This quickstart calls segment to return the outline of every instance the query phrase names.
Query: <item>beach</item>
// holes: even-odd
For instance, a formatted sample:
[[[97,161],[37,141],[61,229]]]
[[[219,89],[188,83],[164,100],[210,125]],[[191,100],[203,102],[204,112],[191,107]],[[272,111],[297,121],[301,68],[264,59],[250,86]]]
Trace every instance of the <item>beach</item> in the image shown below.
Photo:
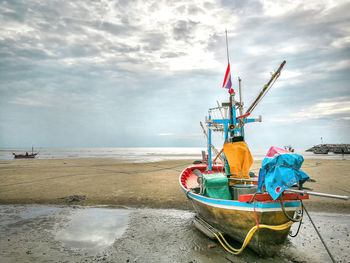
[[[131,162],[109,158],[96,158],[70,159],[45,159],[0,161],[0,204],[63,204],[70,203],[82,205],[123,205],[136,207],[192,209],[185,195],[179,187],[178,178],[181,171],[193,162],[193,160],[169,160],[154,162]],[[342,195],[350,195],[350,160],[326,160],[308,159],[303,162],[302,170],[315,180],[315,183],[306,183],[305,186],[312,188],[314,191]],[[305,205],[312,211],[350,213],[350,201],[310,196],[310,199],[305,201]],[[261,161],[254,161],[251,170],[258,174]],[[80,196],[82,200],[74,200],[73,196]]]
[[[68,159],[0,160],[0,262],[179,262],[184,263],[193,262],[260,262],[271,263],[281,259],[285,262],[330,262],[330,258],[319,239],[308,218],[304,218],[299,235],[295,238],[288,238],[282,248],[274,257],[262,258],[247,247],[240,256],[229,255],[217,242],[209,239],[196,229],[193,224],[194,212],[189,201],[180,188],[178,178],[181,171],[194,160],[167,160],[151,162],[140,162],[128,161],[112,158],[66,158]],[[349,262],[350,258],[349,235],[350,205],[348,201],[310,196],[310,200],[303,201],[337,262]],[[349,196],[349,186],[350,160],[317,160],[309,159],[304,162],[302,169],[317,182],[305,184],[316,191]],[[258,173],[262,161],[255,161],[251,170]],[[294,224],[291,229],[293,234],[297,232],[298,224]],[[241,246],[233,240],[229,241],[235,247]]]

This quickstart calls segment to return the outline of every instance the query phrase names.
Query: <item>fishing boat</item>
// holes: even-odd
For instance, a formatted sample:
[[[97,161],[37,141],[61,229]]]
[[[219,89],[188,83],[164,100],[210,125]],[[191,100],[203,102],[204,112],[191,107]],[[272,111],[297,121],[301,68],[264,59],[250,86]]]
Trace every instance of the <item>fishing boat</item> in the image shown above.
[[[261,117],[254,119],[248,118],[262,98],[279,76],[286,61],[283,62],[264,87],[257,98],[244,114],[241,93],[241,82],[239,78],[240,101],[235,101],[235,93],[231,87],[229,62],[223,87],[229,85],[229,101],[210,109],[206,122],[207,129],[201,124],[207,139],[208,151],[206,156],[200,163],[196,162],[182,171],[179,177],[179,182],[182,189],[191,202],[196,213],[194,223],[197,228],[211,238],[216,238],[227,251],[233,254],[240,254],[247,245],[261,255],[274,255],[280,248],[286,239],[294,221],[298,221],[301,209],[301,200],[310,198],[307,194],[284,191],[280,191],[280,197],[276,200],[267,192],[258,188],[258,177],[249,170],[253,160],[248,147],[245,142],[244,125],[253,122],[261,122]],[[218,151],[212,143],[213,132],[224,132],[224,143],[223,150]],[[283,149],[272,147],[269,152],[270,156],[285,154],[296,155]],[[242,243],[242,247],[238,249],[234,248],[225,240],[226,235]],[[283,167],[295,171],[293,167]]]
[[[283,147],[284,149],[290,152],[294,152],[295,151],[293,147],[291,145],[287,145]]]
[[[319,144],[321,145],[317,145],[305,151],[308,152],[313,152],[315,154],[328,154],[330,150],[329,151],[329,147],[325,144]]]
[[[313,150],[314,155],[315,154],[327,154],[329,153],[329,149],[326,147],[323,146],[315,148]]]
[[[36,153],[34,153],[33,148],[32,146],[32,153],[25,152],[27,153],[23,154],[19,154],[13,153],[14,158],[17,159],[31,159],[35,158],[38,154],[38,152]]]
[[[278,252],[290,233],[293,223],[299,222],[298,233],[303,217],[303,212],[305,211],[319,237],[333,261],[334,260],[331,254],[302,202],[305,199],[309,199],[309,195],[348,200],[348,196],[334,195],[314,192],[302,185],[307,181],[314,182],[300,168],[304,160],[302,156],[285,149],[272,146],[268,151],[257,176],[250,170],[253,159],[245,139],[244,126],[253,122],[261,122],[262,118],[249,118],[252,112],[280,75],[286,61],[282,63],[264,86],[258,96],[244,114],[241,89],[241,81],[239,77],[239,101],[235,101],[235,94],[231,82],[230,66],[229,60],[223,86],[229,90],[229,102],[217,103],[217,107],[209,109],[205,124],[200,123],[207,140],[207,153],[202,152],[202,161],[196,161],[180,173],[179,182],[181,188],[191,202],[196,213],[194,220],[194,226],[209,237],[217,240],[231,254],[238,255],[248,246],[262,256],[271,256]],[[213,137],[214,133],[222,133],[224,141],[222,150],[218,150],[213,143]],[[226,240],[227,236],[241,243],[241,248],[235,248]]]
[[[181,188],[191,202],[196,213],[193,225],[210,238],[217,239],[224,249],[230,253],[236,255],[240,254],[248,246],[259,254],[265,256],[271,256],[277,253],[289,235],[295,237],[299,231],[303,217],[304,210],[333,262],[335,261],[312,220],[302,201],[312,195],[323,197],[349,200],[348,196],[335,195],[315,192],[303,186],[306,181],[315,182],[300,169],[304,160],[302,156],[291,151],[291,145],[285,149],[277,147],[270,147],[262,163],[258,176],[250,170],[253,160],[248,146],[245,141],[245,125],[255,122],[262,122],[262,117],[251,118],[250,115],[279,77],[286,61],[283,61],[262,89],[257,97],[244,113],[241,86],[241,80],[238,76],[239,100],[235,100],[235,92],[232,87],[226,30],[226,42],[228,63],[222,88],[227,88],[229,95],[229,102],[217,103],[217,107],[210,108],[204,125],[200,122],[204,134],[207,140],[207,153],[202,151],[202,161],[196,161],[180,173],[179,182]],[[217,138],[212,139],[216,133],[221,133],[223,144],[222,150],[218,150],[214,145]],[[242,244],[240,248],[233,248],[226,239],[227,235]],[[291,227],[295,222],[300,223],[294,236],[290,234]]]

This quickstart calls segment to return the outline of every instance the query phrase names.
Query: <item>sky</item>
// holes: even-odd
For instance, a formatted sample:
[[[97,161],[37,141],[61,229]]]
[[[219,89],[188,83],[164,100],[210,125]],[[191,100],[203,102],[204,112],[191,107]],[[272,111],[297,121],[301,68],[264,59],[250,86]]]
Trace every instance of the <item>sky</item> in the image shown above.
[[[287,62],[278,80],[251,115],[255,118],[262,114],[262,122],[246,125],[246,141],[251,148],[267,149],[271,146],[291,145],[296,148],[306,149],[321,142],[321,136],[324,143],[350,143],[350,1],[316,0],[303,1],[295,0],[278,1],[274,0],[206,1],[187,0],[171,1],[148,0],[137,1],[119,0],[73,1],[9,0],[0,3],[0,148],[48,147],[196,147],[207,146],[199,124],[208,113],[208,109],[228,100],[228,93],[222,86],[227,64],[225,30],[228,30],[228,46],[233,87],[238,95],[238,75],[242,80],[242,93],[245,109],[252,103],[272,74],[285,59]]]

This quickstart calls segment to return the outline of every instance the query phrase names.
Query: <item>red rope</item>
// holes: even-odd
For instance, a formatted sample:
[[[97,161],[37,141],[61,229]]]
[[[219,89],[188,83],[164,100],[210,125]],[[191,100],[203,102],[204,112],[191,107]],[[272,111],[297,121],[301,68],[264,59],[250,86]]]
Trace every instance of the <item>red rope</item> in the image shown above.
[[[255,209],[255,196],[254,194],[253,201],[253,205],[255,217],[256,225],[259,230],[259,226],[260,228],[259,224],[257,216],[257,213]]]

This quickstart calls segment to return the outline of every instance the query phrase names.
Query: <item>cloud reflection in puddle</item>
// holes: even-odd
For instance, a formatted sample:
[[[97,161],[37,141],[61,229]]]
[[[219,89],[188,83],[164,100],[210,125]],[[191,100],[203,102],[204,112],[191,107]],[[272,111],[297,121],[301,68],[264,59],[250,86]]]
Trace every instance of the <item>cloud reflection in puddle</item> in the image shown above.
[[[86,209],[79,210],[72,215],[71,220],[66,228],[60,231],[56,235],[56,240],[63,242],[65,247],[83,249],[90,253],[100,252],[112,244],[118,238],[122,236],[128,225],[130,211],[126,209],[115,209],[93,208],[88,208]]]

